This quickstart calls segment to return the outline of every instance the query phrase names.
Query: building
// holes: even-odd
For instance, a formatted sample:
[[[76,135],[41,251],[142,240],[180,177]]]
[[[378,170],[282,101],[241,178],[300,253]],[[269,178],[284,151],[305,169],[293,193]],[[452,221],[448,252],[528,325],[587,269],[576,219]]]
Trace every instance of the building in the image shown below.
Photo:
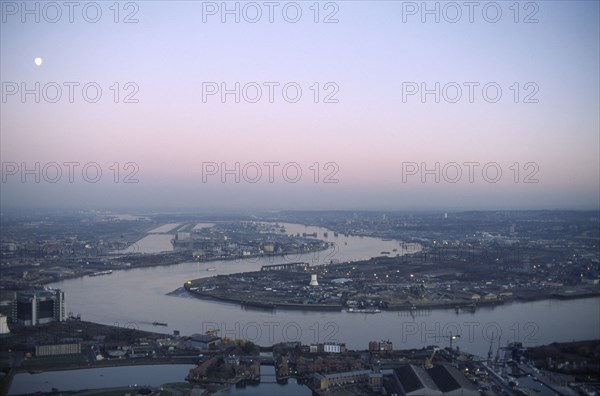
[[[373,372],[369,374],[368,383],[369,383],[369,387],[375,390],[378,390],[382,388],[384,383],[383,382],[383,373],[377,372]]]
[[[139,344],[141,345],[135,345],[131,347],[129,355],[130,358],[150,358],[155,356],[155,351],[153,347],[149,345]]]
[[[312,385],[315,390],[327,390],[329,387],[329,381],[327,376],[319,373],[313,373],[311,377]]]
[[[343,387],[347,385],[367,385],[374,390],[380,390],[384,384],[384,375],[390,375],[392,374],[391,370],[386,370],[381,372],[369,370],[357,370],[353,371],[328,374],[315,373],[311,375],[312,386],[314,390],[321,391],[325,391],[333,387]]]
[[[235,355],[229,355],[224,358],[224,360],[225,364],[234,365],[236,366],[240,364],[240,360],[239,356]]]
[[[436,384],[423,367],[412,365],[407,365],[393,370],[394,372],[393,379],[396,386],[400,391],[398,394],[410,396],[431,396],[442,395],[442,393],[439,389]]]
[[[393,346],[392,342],[388,340],[389,341],[379,341],[381,342],[374,341],[370,341],[369,344],[369,351],[372,352],[376,353],[380,352],[384,353],[388,353],[392,352],[393,348]]]
[[[329,343],[311,344],[309,348],[310,353],[336,353],[334,354],[345,353],[347,350],[345,343],[333,343],[331,342]]]
[[[279,377],[289,377],[289,361],[288,356],[282,355],[281,355],[277,357],[276,362],[276,376]]]
[[[35,356],[50,356],[80,354],[81,352],[81,343],[71,343],[69,344],[63,344],[43,345],[39,345],[35,346]]]
[[[271,242],[266,242],[268,243],[263,244],[262,248],[265,253],[273,254],[271,253],[273,253],[275,249],[275,245]]]
[[[393,369],[392,382],[397,393],[401,395],[412,396],[423,396],[448,395],[477,396],[479,393],[472,383],[465,378],[459,371],[448,365],[445,364],[441,365],[437,365],[429,369],[413,365],[408,365]]]
[[[370,341],[368,347],[369,351],[371,352],[375,352],[379,351],[379,342],[375,341]]]
[[[443,364],[441,365],[437,365],[427,371],[438,387],[444,395],[455,396],[476,396],[479,394],[477,390],[473,385],[466,377],[453,367],[447,364]]]
[[[204,350],[217,347],[221,344],[221,338],[219,337],[207,335],[199,334],[193,334],[187,342],[190,347],[201,350]]]
[[[373,372],[370,370],[359,370],[355,371],[329,374],[322,374],[316,373],[312,375],[312,384],[316,390],[326,390],[331,387],[353,384],[367,383],[369,380],[369,375]]]
[[[49,323],[55,321],[60,322],[65,321],[67,317],[64,294],[61,290],[48,289],[44,290],[18,291],[12,305],[11,320],[15,323],[27,326],[32,326]]]
[[[176,237],[176,241],[187,241],[191,239],[191,233],[189,232],[177,232]]]
[[[10,331],[7,324],[7,318],[5,315],[1,314],[0,315],[0,335],[6,334],[10,333]]]
[[[346,348],[345,344],[341,343],[324,343],[323,346],[323,352],[328,353],[344,353],[346,352]]]

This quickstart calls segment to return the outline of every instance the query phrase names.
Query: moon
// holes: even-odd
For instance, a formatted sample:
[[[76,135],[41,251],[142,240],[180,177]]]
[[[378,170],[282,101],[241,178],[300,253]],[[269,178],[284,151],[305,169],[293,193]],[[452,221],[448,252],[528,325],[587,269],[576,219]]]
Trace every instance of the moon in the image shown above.
[[[37,66],[41,66],[42,62],[43,62],[42,58],[38,57],[37,56],[34,60],[34,61]]]

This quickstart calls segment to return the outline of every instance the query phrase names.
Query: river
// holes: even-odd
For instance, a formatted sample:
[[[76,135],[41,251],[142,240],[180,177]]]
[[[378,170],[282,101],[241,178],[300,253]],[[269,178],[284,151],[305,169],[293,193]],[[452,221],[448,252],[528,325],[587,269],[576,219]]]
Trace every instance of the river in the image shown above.
[[[344,342],[350,349],[366,349],[370,340],[391,340],[395,349],[423,347],[434,344],[444,347],[449,345],[448,335],[461,335],[453,344],[466,351],[480,355],[486,355],[491,346],[496,351],[499,337],[502,346],[511,341],[520,341],[529,346],[559,341],[567,341],[597,338],[600,327],[600,298],[561,301],[555,300],[505,304],[500,306],[480,308],[474,313],[456,313],[453,309],[409,312],[384,312],[377,314],[363,314],[342,312],[280,311],[244,309],[238,305],[186,297],[171,296],[166,294],[184,285],[185,280],[216,275],[258,270],[263,265],[304,260],[312,264],[334,261],[357,261],[380,255],[382,251],[400,250],[400,241],[385,241],[378,238],[339,235],[334,238],[332,230],[293,224],[284,224],[288,233],[316,233],[321,239],[326,230],[329,236],[326,240],[334,242],[335,247],[327,251],[287,257],[258,258],[200,263],[192,262],[173,265],[116,271],[109,275],[65,280],[49,286],[65,291],[68,312],[80,313],[83,320],[120,326],[132,326],[146,330],[164,332],[180,331],[182,335],[201,333],[216,327],[220,328],[220,336],[248,339],[260,345],[267,345],[282,341],[300,341],[306,344],[329,341]],[[153,321],[168,322],[168,328],[152,326]],[[215,272],[206,270],[215,266]]]
[[[118,367],[54,371],[36,374],[20,373],[14,376],[9,395],[31,394],[37,392],[51,392],[54,387],[62,392],[89,389],[124,387],[132,385],[143,386],[158,386],[169,383],[185,382],[183,380],[193,365],[178,365],[169,365],[123,366]],[[279,396],[285,393],[288,396],[308,396],[312,394],[308,387],[298,384],[295,379],[290,379],[286,385],[276,384],[274,366],[263,366],[261,368],[261,381],[259,385],[249,385],[243,388],[234,386],[215,394],[218,395],[249,395]]]

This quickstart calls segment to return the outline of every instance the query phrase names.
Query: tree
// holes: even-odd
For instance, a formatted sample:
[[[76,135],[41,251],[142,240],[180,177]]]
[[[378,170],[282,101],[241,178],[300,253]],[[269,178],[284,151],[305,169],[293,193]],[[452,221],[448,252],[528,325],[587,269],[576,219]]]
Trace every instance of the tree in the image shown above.
[[[253,342],[249,341],[246,341],[240,348],[241,352],[245,355],[249,355],[253,354],[256,348],[256,346]]]

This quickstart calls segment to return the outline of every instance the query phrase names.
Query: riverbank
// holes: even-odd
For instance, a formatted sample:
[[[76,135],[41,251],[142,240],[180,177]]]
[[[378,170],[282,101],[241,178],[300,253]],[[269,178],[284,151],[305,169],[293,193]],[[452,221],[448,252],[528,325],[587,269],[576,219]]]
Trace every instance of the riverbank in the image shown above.
[[[208,300],[219,301],[229,303],[238,304],[243,307],[250,307],[268,309],[273,310],[278,309],[301,310],[333,311],[340,311],[343,307],[339,304],[313,304],[307,305],[303,304],[283,303],[274,303],[246,300],[242,300],[237,298],[220,296],[216,296],[198,291],[193,291],[189,289],[187,283],[184,287],[185,291],[195,297]],[[179,292],[181,288],[170,293],[170,295],[181,296]]]
[[[489,301],[482,301],[477,303],[456,301],[450,302],[437,302],[393,305],[389,305],[384,311],[393,312],[419,312],[438,309],[441,310],[452,309],[466,311],[471,313],[475,312],[478,308],[491,307],[516,303],[525,303],[539,301],[587,299],[600,296],[600,291],[596,292],[588,292],[571,295],[567,297],[556,293],[503,300]],[[199,299],[210,300],[240,305],[241,307],[260,308],[272,310],[286,310],[295,311],[299,310],[308,311],[342,311],[346,309],[342,304],[301,304],[285,303],[265,302],[246,300],[230,297],[221,297],[195,290],[190,290],[188,286],[183,287],[167,294],[180,297],[185,293]]]
[[[368,260],[319,266],[296,267],[265,271],[253,271],[199,278],[187,281],[183,287],[191,296],[247,306],[269,309],[317,311],[340,311],[374,313],[382,311],[403,311],[437,309],[449,309],[473,311],[481,307],[501,305],[515,301],[527,302],[557,299],[576,299],[600,296],[600,290],[594,285],[583,284],[572,286],[526,280],[515,286],[513,273],[495,272],[483,266],[470,270],[468,263],[456,262],[423,264],[418,257],[409,255],[398,257],[378,257]],[[169,294],[181,294],[181,290]]]
[[[148,380],[157,371],[148,369],[151,374],[146,373],[141,383],[139,378],[131,379],[131,385],[123,386],[122,378],[111,387],[109,372],[102,370],[87,370],[84,374],[86,379],[67,390],[61,387],[66,377],[45,376],[40,374],[41,381],[35,387],[40,391],[50,386],[55,387],[63,394],[105,395],[103,392],[140,390],[173,391],[180,395],[194,388],[205,395],[231,388],[238,383],[257,388],[258,394],[273,395],[287,394],[287,388],[283,388],[279,380],[292,379],[299,387],[301,381],[310,378],[311,369],[302,363],[297,363],[318,356],[324,367],[331,367],[333,373],[346,370],[339,362],[346,361],[353,361],[355,365],[357,357],[371,354],[383,369],[406,367],[407,364],[421,365],[431,353],[431,349],[392,349],[384,352],[369,350],[348,350],[341,354],[327,354],[310,352],[287,345],[280,345],[280,350],[274,354],[285,357],[293,356],[296,363],[293,367],[302,371],[279,377],[277,364],[271,369],[272,363],[264,363],[259,355],[253,355],[259,374],[253,381],[240,375],[230,379],[210,378],[207,371],[202,373],[199,381],[189,379],[185,382],[174,383],[172,380],[158,383]],[[511,346],[512,350],[511,355],[517,353],[526,357],[528,361],[518,360],[522,363],[508,362],[507,366],[523,387],[538,387],[527,378],[532,377],[562,394],[564,390],[558,383],[568,381],[572,389],[597,387],[598,348],[600,340],[593,340],[565,343],[555,343],[532,348],[524,348],[518,343]],[[484,369],[478,357],[470,354],[469,351],[454,352],[449,348],[442,348],[432,363],[436,366],[451,363],[467,367],[474,372]],[[199,366],[195,367],[187,365],[186,369],[171,370],[178,378],[190,370],[198,370]],[[121,367],[130,372],[139,371],[140,365],[126,364]],[[475,378],[466,373],[466,378],[474,383],[489,382],[484,378]],[[320,394],[334,394],[329,392],[320,393],[323,389],[315,388],[303,381],[312,390]],[[72,378],[76,374],[64,369],[57,369]],[[264,391],[271,385],[279,392],[273,393]],[[10,388],[1,388],[2,394],[9,394]],[[13,394],[30,394],[34,392],[22,391]],[[270,351],[274,350],[275,345],[270,345]],[[283,364],[287,367],[287,360],[282,360]],[[20,378],[22,387],[24,378]],[[203,389],[197,388],[198,383]]]
[[[215,258],[196,260],[193,258],[190,251],[182,252],[174,252],[163,253],[133,254],[125,256],[121,255],[117,257],[105,256],[98,256],[98,259],[106,259],[105,265],[88,268],[71,268],[75,272],[71,274],[63,272],[59,275],[44,278],[32,283],[20,284],[15,288],[5,288],[6,291],[42,287],[46,285],[67,280],[76,279],[94,275],[96,273],[104,271],[112,271],[111,273],[101,274],[102,277],[115,276],[120,272],[124,272],[143,268],[164,267],[177,265],[192,262],[197,262],[203,264],[219,262],[234,263],[242,262],[246,261],[250,264],[260,259],[279,259],[290,256],[290,252],[254,255],[226,258]],[[313,254],[328,250],[330,246],[318,249],[310,250],[301,254]]]
[[[0,382],[0,395],[6,395],[10,389],[15,375],[23,373],[38,374],[46,372],[58,372],[67,370],[72,371],[79,370],[105,368],[120,367],[152,366],[159,365],[196,365],[198,362],[198,358],[186,357],[188,358],[170,358],[148,359],[124,359],[106,360],[93,362],[89,362],[84,364],[63,364],[49,363],[45,365],[36,366],[35,369],[24,367],[11,368]]]
[[[317,257],[319,252],[332,248],[332,243],[316,238],[308,238],[284,234],[275,229],[265,230],[260,227],[250,230],[242,224],[234,223],[226,223],[222,230],[213,234],[203,235],[190,234],[189,229],[179,240],[173,231],[187,229],[197,223],[193,222],[186,227],[171,229],[168,234],[154,233],[155,229],[135,233],[137,241],[129,240],[128,248],[108,249],[107,244],[98,242],[97,246],[89,242],[82,246],[80,251],[73,251],[72,246],[61,250],[52,244],[52,256],[46,250],[36,251],[24,249],[22,253],[7,252],[2,258],[3,276],[0,285],[5,290],[19,290],[38,287],[48,284],[82,277],[108,271],[120,271],[143,268],[174,265],[195,261],[203,263],[246,261],[250,264],[268,257],[273,261],[282,261],[281,257],[290,257],[308,254]],[[123,245],[123,233],[119,244]],[[111,239],[106,235],[105,240]]]
[[[20,367],[10,369],[8,373],[0,383],[0,394],[6,395],[12,384],[14,376],[21,373],[37,374],[45,372],[61,371],[68,370],[77,370],[101,368],[119,367],[163,365],[188,365],[192,364],[194,365],[198,363],[198,358],[191,358],[173,358],[143,359],[137,360],[133,359],[111,360],[98,361],[94,362],[90,362],[83,364],[72,364],[58,365],[55,363],[49,363],[45,365],[36,366],[35,370],[30,368]]]
[[[11,388],[4,395],[61,394],[109,396],[124,396],[128,394],[150,394],[150,391],[157,391],[154,395],[182,396],[191,390],[193,386],[185,381],[184,378],[188,371],[197,366],[194,364],[155,364],[151,365],[130,365],[114,367],[103,367],[87,368],[79,370],[61,370],[36,374],[22,373],[15,373]]]
[[[355,349],[363,347],[374,339],[388,339],[399,345],[416,348],[432,344],[442,345],[444,341],[428,335],[431,328],[437,334],[442,334],[456,322],[459,328],[451,328],[454,333],[463,332],[462,345],[483,356],[489,351],[489,326],[502,327],[502,339],[524,339],[530,345],[546,342],[585,339],[593,336],[591,329],[597,328],[597,298],[563,301],[554,299],[547,302],[533,302],[531,293],[522,304],[519,295],[513,295],[511,302],[491,307],[483,306],[474,313],[466,309],[455,315],[455,305],[446,305],[432,311],[423,309],[388,312],[383,308],[380,314],[350,314],[343,311],[308,311],[305,307],[295,310],[264,308],[203,298],[197,298],[185,291],[185,298],[174,298],[170,292],[182,287],[185,280],[204,278],[211,284],[217,274],[238,274],[231,281],[239,286],[239,292],[225,296],[249,300],[249,281],[245,273],[275,263],[267,258],[249,261],[243,261],[212,264],[188,262],[174,266],[150,268],[137,271],[123,271],[107,276],[89,277],[52,284],[66,293],[68,309],[98,323],[133,322],[148,331],[180,331],[183,336],[201,332],[208,328],[218,328],[240,338],[248,335],[256,344],[263,345],[292,340],[307,344],[328,340],[338,340]],[[482,301],[488,293],[499,295],[530,284],[534,295],[551,291],[547,271],[514,272],[507,265],[501,266],[488,255],[470,255],[463,261],[444,255],[434,258],[428,254],[409,255],[404,258],[368,259],[382,251],[400,250],[399,241],[384,241],[380,239],[341,236],[333,240],[339,248],[334,255],[325,252],[318,255],[350,263],[336,271],[336,265],[317,266],[319,284],[324,285],[327,278],[321,271],[327,270],[332,279],[350,278],[343,273],[344,269],[357,279],[361,300],[366,301],[380,295],[393,306],[394,302],[385,297],[385,293],[406,293],[397,303],[405,308],[422,298],[443,300],[447,290],[470,298],[477,293]],[[292,233],[317,232],[320,237],[326,229],[307,228],[301,225],[286,227]],[[263,286],[277,291],[261,291],[270,297],[288,289],[269,282]],[[288,260],[315,263],[313,254],[307,254]],[[297,281],[300,288],[309,286],[310,274],[305,274]],[[158,329],[152,325],[153,320],[168,323],[168,329]],[[479,324],[475,332],[471,328],[471,321]],[[217,272],[205,271],[211,266],[217,266]],[[574,327],[569,323],[582,323]]]
[[[155,358],[151,359],[119,359],[103,360],[91,362],[87,362],[83,364],[65,364],[60,366],[53,362],[49,362],[43,365],[36,365],[34,370],[32,367],[21,367],[13,368],[12,370],[15,374],[23,372],[35,373],[68,370],[74,370],[96,368],[128,366],[161,365],[167,364],[171,365],[186,364],[198,364],[198,357],[191,357],[186,357]]]

